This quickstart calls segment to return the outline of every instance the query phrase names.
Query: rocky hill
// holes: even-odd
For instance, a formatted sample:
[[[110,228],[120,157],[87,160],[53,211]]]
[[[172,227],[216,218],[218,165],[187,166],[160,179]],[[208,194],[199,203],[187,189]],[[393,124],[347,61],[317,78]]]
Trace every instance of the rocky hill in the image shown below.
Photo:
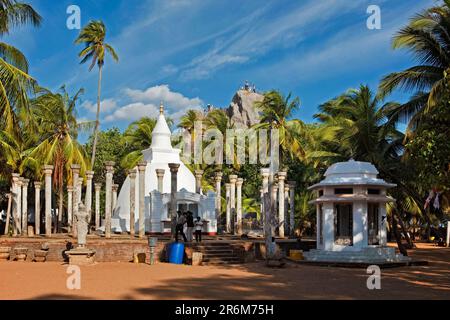
[[[227,109],[225,109],[226,112],[231,121],[235,123],[235,127],[240,128],[249,127],[255,124],[259,123],[259,113],[255,104],[255,102],[263,101],[263,95],[252,91],[253,90],[240,89],[242,90],[237,91],[233,98],[231,103]]]

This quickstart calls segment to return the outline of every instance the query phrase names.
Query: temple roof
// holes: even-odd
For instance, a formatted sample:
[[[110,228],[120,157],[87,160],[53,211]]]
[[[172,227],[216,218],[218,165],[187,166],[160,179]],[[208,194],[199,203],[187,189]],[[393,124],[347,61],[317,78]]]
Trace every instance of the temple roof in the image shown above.
[[[394,187],[397,185],[388,183],[377,177],[378,171],[373,164],[366,162],[354,161],[353,159],[349,161],[336,163],[329,167],[325,174],[325,179],[318,183],[308,188],[313,189],[323,186],[341,186],[362,185],[373,186]]]

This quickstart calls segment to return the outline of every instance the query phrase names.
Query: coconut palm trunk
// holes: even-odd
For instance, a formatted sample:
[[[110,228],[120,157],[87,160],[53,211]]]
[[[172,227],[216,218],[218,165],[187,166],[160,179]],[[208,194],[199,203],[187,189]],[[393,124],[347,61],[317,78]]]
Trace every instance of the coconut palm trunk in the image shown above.
[[[59,192],[58,196],[59,206],[58,217],[56,225],[57,227],[57,233],[62,231],[62,223],[63,211],[64,195],[64,191],[63,184],[62,182],[59,186]]]
[[[92,153],[91,164],[92,168],[94,168],[95,159],[97,143],[98,139],[98,133],[100,121],[99,122],[100,113],[100,109],[101,101],[100,103],[101,95],[101,91],[102,71],[102,66],[99,66],[98,88],[97,97],[97,105],[96,120],[94,132],[94,137]]]

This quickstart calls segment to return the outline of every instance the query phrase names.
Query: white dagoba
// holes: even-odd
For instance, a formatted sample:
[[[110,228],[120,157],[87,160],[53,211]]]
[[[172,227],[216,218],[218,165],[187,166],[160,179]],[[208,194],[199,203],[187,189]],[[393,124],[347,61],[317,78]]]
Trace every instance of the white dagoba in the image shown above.
[[[168,215],[168,210],[170,203],[171,179],[169,163],[179,163],[177,186],[178,191],[176,197],[179,209],[183,211],[191,210],[195,217],[200,216],[204,223],[204,233],[215,234],[217,230],[217,220],[215,210],[215,192],[210,192],[206,195],[195,193],[195,178],[193,174],[180,159],[180,149],[173,149],[171,142],[171,132],[164,116],[164,108],[161,103],[160,112],[155,127],[152,133],[152,143],[150,147],[143,151],[143,160],[147,162],[145,174],[145,201],[144,212],[146,233],[170,233],[170,219]],[[112,225],[112,231],[117,233],[124,232],[129,232],[130,228],[130,181],[128,177],[121,188],[113,214]],[[136,177],[135,186],[136,190],[135,209],[135,229],[138,230],[139,205],[139,177]],[[156,169],[164,169],[162,192],[158,192],[158,181]]]
[[[395,184],[388,183],[377,177],[379,171],[370,163],[351,160],[347,162],[336,163],[329,167],[325,174],[325,179],[309,188],[317,192],[317,198],[309,203],[316,204],[317,214],[317,249],[309,251],[304,254],[306,260],[324,262],[375,263],[384,263],[410,261],[408,257],[395,253],[395,248],[387,246],[387,233],[386,229],[387,223],[386,204],[396,200],[386,194],[386,190],[395,186]]]

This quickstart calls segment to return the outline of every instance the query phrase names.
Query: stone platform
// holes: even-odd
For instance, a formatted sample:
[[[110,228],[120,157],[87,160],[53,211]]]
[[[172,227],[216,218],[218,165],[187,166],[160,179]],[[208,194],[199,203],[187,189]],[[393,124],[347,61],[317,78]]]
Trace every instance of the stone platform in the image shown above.
[[[112,235],[112,239],[106,239],[102,236],[96,235],[87,235],[87,247],[95,252],[95,262],[128,262],[133,261],[134,253],[146,253],[146,262],[149,262],[149,249],[147,237],[143,239],[136,238],[132,239],[127,235]],[[49,238],[44,236],[24,237],[10,237],[0,236],[0,247],[23,247],[28,248],[28,252],[27,261],[34,261],[34,250],[40,250],[44,243],[48,244],[48,249],[47,261],[69,262],[68,252],[77,247],[77,240],[66,234],[57,234]],[[256,260],[264,259],[265,253],[265,245],[263,239],[242,239],[238,236],[226,235],[218,236],[204,236],[203,245],[223,244],[238,247],[244,243],[246,248],[248,243],[253,243],[252,252],[248,256],[254,256]],[[315,247],[315,242],[311,240],[307,240],[300,242],[290,239],[277,239],[277,243],[287,256],[290,249],[295,249],[308,250]],[[165,261],[165,245],[171,241],[170,236],[164,235],[159,235],[157,246],[155,251],[158,261]],[[247,254],[241,257],[240,263],[245,263],[248,258]]]

